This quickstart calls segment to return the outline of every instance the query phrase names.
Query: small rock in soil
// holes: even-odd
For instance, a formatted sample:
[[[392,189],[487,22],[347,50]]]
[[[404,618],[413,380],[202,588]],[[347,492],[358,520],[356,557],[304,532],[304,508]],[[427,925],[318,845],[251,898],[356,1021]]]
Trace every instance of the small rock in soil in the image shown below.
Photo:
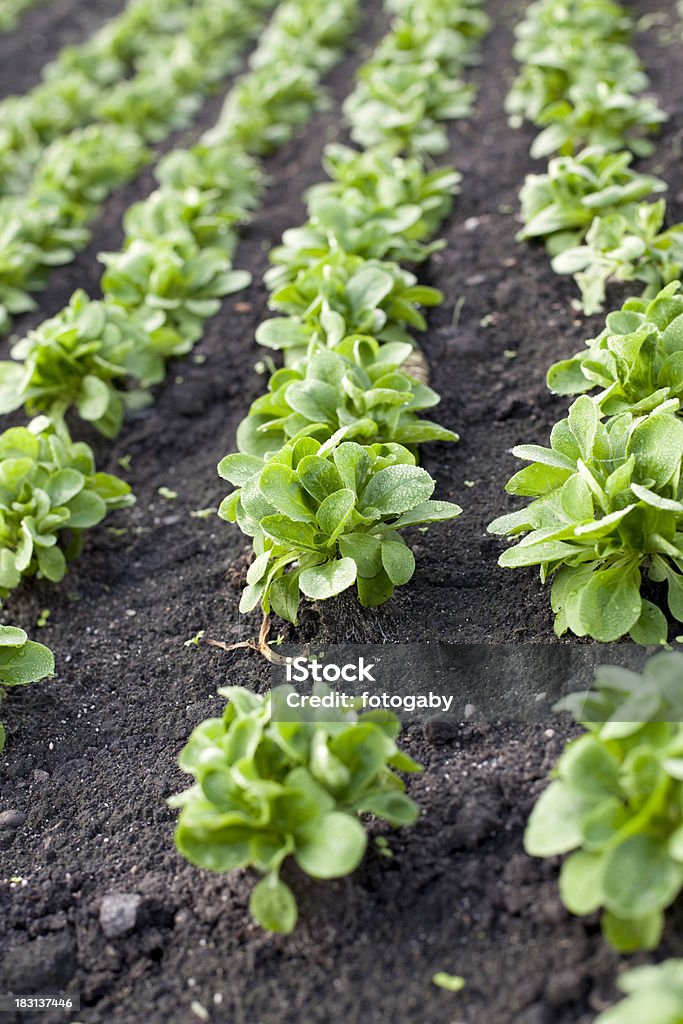
[[[426,741],[434,745],[444,744],[454,739],[458,734],[460,723],[454,715],[446,712],[439,712],[427,718],[423,725],[423,729]]]
[[[142,897],[134,893],[114,893],[104,897],[101,904],[99,916],[100,923],[103,933],[109,938],[121,937],[133,931],[136,925]]]
[[[48,781],[50,777],[49,773],[47,771],[39,769],[35,769],[33,773],[33,778],[34,782],[38,783],[42,783]]]
[[[25,813],[15,809],[9,809],[0,813],[0,829],[16,829],[23,825],[27,820],[27,816]]]

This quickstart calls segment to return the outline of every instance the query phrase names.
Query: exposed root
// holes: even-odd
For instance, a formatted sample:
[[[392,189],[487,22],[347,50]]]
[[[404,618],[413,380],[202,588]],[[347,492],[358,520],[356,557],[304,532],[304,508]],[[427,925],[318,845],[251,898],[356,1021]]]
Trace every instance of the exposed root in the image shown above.
[[[270,616],[265,614],[260,628],[258,640],[250,639],[244,641],[228,644],[222,641],[210,639],[206,640],[208,644],[229,652],[239,649],[246,649],[253,650],[259,653],[270,662],[274,664],[282,664],[286,662],[286,658],[274,652],[268,642],[268,638],[270,627]]]

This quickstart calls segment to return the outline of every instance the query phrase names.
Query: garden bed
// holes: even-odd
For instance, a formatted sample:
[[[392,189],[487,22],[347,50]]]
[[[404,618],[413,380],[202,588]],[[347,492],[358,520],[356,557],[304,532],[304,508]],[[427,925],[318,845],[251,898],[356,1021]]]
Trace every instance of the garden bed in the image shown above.
[[[373,848],[352,878],[315,884],[293,871],[288,875],[300,905],[300,925],[292,937],[267,936],[248,918],[248,875],[210,876],[187,865],[171,845],[174,818],[163,799],[184,785],[176,757],[192,727],[222,706],[215,688],[234,683],[265,690],[270,669],[258,656],[184,644],[199,631],[229,644],[257,635],[260,618],[236,612],[249,550],[237,528],[190,512],[217,506],[226,489],[214,472],[217,461],[232,447],[237,423],[263,388],[253,331],[266,314],[265,256],[285,228],[303,221],[302,191],[320,178],[323,144],[340,135],[340,107],[356,67],[386,24],[373,3],[358,32],[359,47],[327,79],[335,103],[265,166],[273,183],[240,246],[235,264],[254,272],[252,287],[226,300],[192,355],[175,364],[153,407],[129,421],[113,447],[91,437],[102,470],[116,472],[118,459],[131,455],[127,478],[139,500],[132,512],[118,512],[88,538],[86,553],[60,587],[32,584],[8,601],[8,616],[55,650],[58,676],[11,698],[4,713],[12,740],[0,772],[0,809],[25,813],[24,823],[0,830],[0,990],[48,991],[56,986],[81,995],[83,1024],[182,1022],[205,1019],[234,1024],[313,1024],[335,1020],[407,1024],[584,1024],[613,997],[619,957],[601,941],[597,919],[573,919],[559,903],[555,864],[532,860],[522,852],[522,830],[530,808],[566,737],[566,726],[468,725],[439,738],[418,725],[408,728],[403,746],[427,768],[409,787],[423,811],[416,828],[388,835],[393,859]],[[497,567],[500,541],[485,534],[486,523],[514,505],[502,488],[514,467],[509,450],[516,442],[542,443],[567,404],[544,388],[545,369],[600,328],[571,311],[574,284],[553,274],[544,250],[515,243],[517,191],[532,164],[527,154],[533,132],[508,128],[502,102],[513,71],[511,30],[524,4],[507,0],[490,9],[497,26],[483,43],[476,116],[450,128],[450,158],[463,174],[462,193],[443,233],[448,247],[432,257],[420,278],[444,291],[447,302],[433,313],[423,344],[442,398],[438,421],[462,434],[459,445],[427,445],[422,462],[439,480],[438,496],[464,505],[457,523],[416,536],[417,575],[380,610],[363,612],[351,594],[305,610],[298,630],[287,627],[285,637],[295,641],[554,643],[548,593],[533,570],[510,573]],[[656,94],[671,115],[650,165],[670,183],[671,217],[683,220],[683,68],[679,45],[660,45],[656,27],[637,39]],[[122,212],[152,187],[148,173],[112,197],[94,228],[94,244],[58,274],[40,300],[40,313],[16,323],[21,332],[62,307],[76,286],[96,295],[100,269],[94,253],[120,246]],[[142,897],[133,932],[109,939],[98,920],[103,896],[125,892]],[[431,976],[441,969],[466,977],[466,989],[456,996],[432,986]],[[15,58],[0,77],[0,91],[30,86]],[[55,14],[41,8],[15,37],[16,50]],[[683,952],[673,913],[658,957]],[[215,120],[218,99],[206,103],[186,142]],[[676,23],[673,2],[636,4],[639,15],[662,9]],[[46,607],[51,613],[42,631],[33,626]],[[77,17],[76,4],[64,5],[65,17]],[[45,1013],[45,1024],[66,1018]]]

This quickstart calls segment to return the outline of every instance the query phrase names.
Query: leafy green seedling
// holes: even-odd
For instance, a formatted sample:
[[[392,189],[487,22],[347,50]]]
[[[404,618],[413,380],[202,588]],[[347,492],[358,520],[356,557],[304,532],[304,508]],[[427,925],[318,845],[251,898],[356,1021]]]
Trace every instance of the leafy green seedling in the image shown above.
[[[683,959],[671,959],[655,965],[642,965],[630,969],[618,978],[618,986],[625,994],[625,999],[599,1015],[594,1024],[642,1024],[646,1021],[657,1021],[657,1024],[678,1024],[683,1018]]]
[[[404,793],[404,783],[394,772],[416,772],[422,768],[395,744],[401,726],[393,714],[324,711],[321,720],[296,720],[290,711],[280,720],[274,709],[286,707],[287,695],[296,691],[287,685],[261,697],[241,687],[227,687],[218,692],[230,700],[222,717],[207,720],[196,728],[180,756],[180,768],[194,777],[195,785],[168,801],[181,812],[175,836],[178,849],[193,865],[219,872],[252,866],[264,876],[251,892],[250,909],[253,916],[266,930],[288,934],[295,928],[298,907],[292,891],[279,876],[283,862],[291,855],[301,870],[313,878],[324,879],[346,876],[358,868],[368,840],[358,815],[369,812],[397,826],[413,824],[419,814],[416,804]],[[322,686],[317,693],[329,692]]]
[[[626,411],[638,414],[648,413],[664,402],[683,396],[683,295],[679,281],[666,286],[651,302],[636,298],[629,299],[620,310],[609,314],[603,331],[594,339],[587,342],[587,347],[569,359],[555,363],[549,370],[547,381],[550,389],[558,394],[575,394],[600,388],[595,400],[604,413],[611,415]]]
[[[51,615],[51,610],[48,608],[43,608],[40,613],[36,621],[36,628],[43,628],[46,626],[49,619]]]
[[[24,685],[43,679],[54,674],[54,658],[52,652],[43,645],[29,640],[25,631],[17,627],[2,625],[0,629],[0,703],[3,699],[5,689],[10,687]],[[6,735],[4,725],[0,721],[0,752],[4,750]]]
[[[114,476],[96,472],[92,450],[84,442],[72,442],[63,423],[54,423],[44,417],[37,417],[26,427],[10,428],[0,435],[0,597],[6,597],[20,582],[23,576],[44,578],[57,583],[66,575],[68,561],[81,551],[84,531],[102,521],[110,510],[129,507],[134,501],[129,485]]]
[[[456,434],[428,420],[420,419],[420,412],[439,403],[439,396],[430,388],[400,369],[413,351],[410,345],[398,342],[381,345],[371,337],[347,337],[333,352],[322,348],[313,352],[295,368],[283,368],[275,371],[270,380],[268,393],[254,402],[248,416],[239,427],[237,437],[238,446],[243,453],[262,456],[304,436],[311,436],[322,442],[326,441],[340,428],[346,428],[345,439],[361,439],[363,443],[396,442],[412,447],[431,440],[457,441]]]
[[[651,204],[643,203],[624,211],[596,218],[587,233],[583,245],[567,249],[553,259],[553,269],[560,274],[572,274],[581,292],[582,308],[587,315],[602,310],[605,299],[607,284],[612,280],[623,282],[639,281],[646,285],[642,297],[652,299],[665,284],[679,280],[683,271],[683,225],[678,224],[664,230],[666,203],[663,199]]]
[[[224,520],[237,523],[245,534],[254,538],[256,558],[250,567],[239,610],[246,613],[260,604],[266,614],[272,609],[284,619],[296,623],[301,595],[316,600],[328,599],[355,585],[363,607],[381,606],[399,585],[405,584],[414,575],[415,558],[398,531],[404,527],[453,519],[462,511],[454,503],[430,500],[436,484],[425,470],[416,466],[413,454],[396,443],[365,446],[343,440],[342,430],[323,445],[312,437],[303,437],[287,445],[265,463],[256,456],[237,454],[226,456],[219,465],[219,474],[238,488],[223,500],[219,513]]]
[[[195,635],[184,642],[184,647],[199,647],[201,641],[205,634],[205,630],[201,629]]]
[[[505,488],[509,493],[534,499],[526,508],[498,518],[489,527],[490,532],[523,539],[503,553],[498,564],[508,568],[539,565],[542,581],[553,579],[551,600],[558,636],[568,631],[604,642],[611,642],[627,634],[639,644],[665,643],[668,629],[663,612],[640,592],[643,570],[652,581],[667,582],[669,610],[676,619],[683,622],[683,483],[681,477],[683,454],[683,427],[677,398],[664,403],[644,417],[625,412],[604,422],[594,401],[583,395],[572,405],[568,417],[552,428],[550,449],[536,445],[520,445],[512,453],[531,464],[513,476]]]
[[[610,153],[599,147],[590,147],[573,157],[558,157],[550,161],[546,173],[528,176],[520,193],[521,211],[524,226],[517,236],[518,240],[543,239],[549,252],[553,257],[566,249],[580,244],[595,218],[618,211],[624,207],[632,207],[652,194],[666,189],[665,183],[654,176],[638,173],[630,167],[633,157],[628,151]]]
[[[77,291],[66,308],[55,317],[46,321],[13,346],[12,355],[18,362],[0,362],[0,412],[7,413],[24,405],[29,415],[43,412],[53,416],[62,416],[73,406],[84,420],[89,421],[105,436],[112,438],[119,432],[126,408],[140,408],[151,400],[147,389],[165,376],[165,364],[162,355],[155,351],[148,334],[123,308],[113,303],[89,300],[84,292]],[[128,383],[136,383],[137,389],[127,389]]]
[[[158,494],[167,501],[172,501],[178,498],[178,492],[169,488],[168,486],[162,485],[157,490]]]
[[[647,661],[642,676],[614,666],[601,666],[596,673],[594,689],[564,698],[555,710],[569,710],[588,732],[567,745],[553,774],[553,780],[535,805],[525,835],[525,849],[533,856],[546,857],[569,853],[560,873],[560,894],[570,912],[582,916],[603,909],[602,926],[606,939],[621,952],[655,948],[660,941],[665,909],[677,898],[683,885],[683,654],[662,652]]]
[[[437,986],[451,992],[458,992],[463,990],[466,983],[464,978],[441,971],[433,975],[432,979],[432,983]]]

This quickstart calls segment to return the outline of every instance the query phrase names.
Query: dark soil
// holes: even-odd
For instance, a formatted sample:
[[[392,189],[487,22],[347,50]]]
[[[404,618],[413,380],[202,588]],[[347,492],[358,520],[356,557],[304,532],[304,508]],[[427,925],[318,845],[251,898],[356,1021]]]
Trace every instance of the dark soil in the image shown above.
[[[192,518],[191,511],[218,505],[224,491],[214,466],[233,444],[236,425],[263,386],[253,331],[267,311],[262,279],[268,247],[303,217],[302,191],[320,177],[321,146],[340,131],[339,105],[362,53],[354,53],[329,78],[334,104],[267,166],[274,186],[246,234],[236,262],[254,272],[252,288],[227,301],[191,357],[175,365],[149,414],[129,423],[114,447],[92,438],[102,469],[116,471],[119,457],[132,455],[128,477],[139,499],[133,513],[117,514],[88,539],[85,552],[62,586],[31,585],[9,602],[6,617],[54,647],[59,669],[56,679],[11,696],[2,711],[10,735],[1,775],[0,809],[26,813],[25,823],[0,832],[0,990],[35,992],[66,988],[83,999],[83,1024],[178,1024],[207,1018],[221,1024],[370,1024],[584,1024],[612,998],[620,960],[602,942],[596,920],[571,919],[558,900],[555,864],[530,860],[522,851],[523,824],[566,735],[565,725],[465,725],[434,743],[418,725],[407,728],[403,743],[427,768],[409,787],[424,810],[416,828],[387,834],[394,858],[381,857],[372,844],[362,867],[349,879],[316,885],[290,872],[300,905],[300,925],[292,938],[265,936],[250,920],[245,910],[252,878],[242,872],[219,878],[190,868],[172,849],[173,814],[163,800],[185,784],[175,760],[192,727],[222,706],[215,689],[230,682],[265,689],[269,670],[257,656],[183,645],[197,630],[230,643],[256,635],[259,620],[236,611],[249,551],[239,532],[215,519]],[[416,535],[417,576],[382,609],[367,615],[349,598],[306,610],[299,631],[287,630],[287,638],[387,642],[554,642],[548,597],[533,572],[505,572],[496,566],[500,545],[484,533],[487,521],[513,504],[502,488],[515,465],[507,450],[520,441],[542,442],[567,405],[544,389],[547,364],[575,350],[600,324],[579,319],[570,307],[574,285],[553,275],[543,251],[514,243],[516,194],[526,172],[531,132],[508,129],[502,101],[513,70],[510,27],[523,11],[521,0],[503,0],[495,5],[496,29],[484,43],[480,99],[472,122],[452,128],[450,157],[465,175],[455,214],[444,230],[448,248],[433,257],[422,278],[444,290],[447,302],[432,315],[424,343],[443,400],[438,419],[463,435],[458,446],[432,446],[423,461],[439,482],[439,496],[456,499],[467,509],[457,524]],[[660,48],[655,29],[638,40],[658,95],[673,115],[658,144],[657,167],[671,184],[672,216],[683,216],[679,145],[683,128],[683,73],[679,47]],[[121,212],[153,185],[149,174],[111,200],[95,229],[96,245],[59,273],[41,301],[41,316],[57,311],[77,285],[96,293],[99,270],[94,253],[119,246]],[[142,897],[135,930],[124,938],[106,939],[98,921],[103,895],[124,892]],[[457,997],[430,984],[437,969],[466,976],[467,988]],[[384,26],[372,4],[358,37],[371,44]],[[683,952],[672,924],[660,955]],[[208,104],[188,141],[215,116],[217,102]],[[33,628],[43,608],[51,609],[47,627]],[[172,502],[158,495],[161,485],[179,492]],[[672,0],[658,4],[674,20]],[[43,1013],[46,1024],[67,1018]]]
[[[45,4],[25,12],[16,30],[0,35],[0,97],[12,94],[21,95],[31,89],[40,79],[40,71],[48,61],[52,60],[63,46],[80,43],[101,26],[107,19],[120,13],[124,6],[124,0],[50,0]]]

